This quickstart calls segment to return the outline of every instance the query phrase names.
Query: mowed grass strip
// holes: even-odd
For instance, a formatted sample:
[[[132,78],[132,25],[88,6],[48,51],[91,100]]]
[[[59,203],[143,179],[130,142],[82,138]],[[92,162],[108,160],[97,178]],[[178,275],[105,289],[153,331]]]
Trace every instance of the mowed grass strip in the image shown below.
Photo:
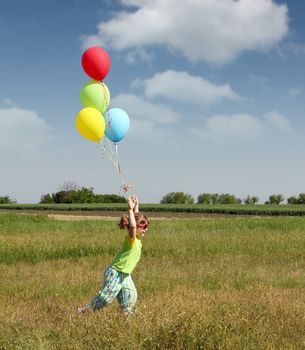
[[[28,216],[12,214],[0,214],[0,221],[0,291],[0,349],[190,349],[305,349],[305,254],[305,218],[298,217],[272,218],[235,218],[180,220],[154,220],[143,242],[143,256],[133,275],[139,294],[137,315],[128,321],[122,316],[116,303],[98,313],[77,317],[75,313],[76,308],[89,300],[100,288],[104,269],[109,264],[120,247],[125,232],[118,229],[114,221],[55,221],[43,216]]]

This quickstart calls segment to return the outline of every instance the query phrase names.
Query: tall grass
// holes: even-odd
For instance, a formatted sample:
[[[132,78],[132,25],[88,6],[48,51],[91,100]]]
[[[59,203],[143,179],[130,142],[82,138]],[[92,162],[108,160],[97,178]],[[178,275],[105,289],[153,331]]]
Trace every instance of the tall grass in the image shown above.
[[[153,220],[143,243],[143,256],[133,275],[139,294],[137,315],[127,320],[122,316],[116,303],[97,313],[76,317],[75,309],[90,299],[101,287],[103,270],[109,264],[120,247],[124,232],[117,229],[114,221],[55,221],[43,216],[28,216],[13,214],[0,214],[0,304],[0,349],[222,349],[305,349],[305,254],[305,218],[298,217],[268,218],[216,218],[187,220]]]

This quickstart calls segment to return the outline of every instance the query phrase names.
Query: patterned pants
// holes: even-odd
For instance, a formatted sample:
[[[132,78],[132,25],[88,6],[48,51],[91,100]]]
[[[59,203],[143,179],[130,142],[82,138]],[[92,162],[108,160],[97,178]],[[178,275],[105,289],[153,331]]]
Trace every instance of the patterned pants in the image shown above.
[[[111,267],[106,269],[104,276],[104,282],[103,287],[100,291],[92,300],[90,305],[94,311],[106,306],[113,302],[116,297],[125,315],[134,313],[137,299],[137,292],[134,284],[130,274],[126,274],[115,270]]]

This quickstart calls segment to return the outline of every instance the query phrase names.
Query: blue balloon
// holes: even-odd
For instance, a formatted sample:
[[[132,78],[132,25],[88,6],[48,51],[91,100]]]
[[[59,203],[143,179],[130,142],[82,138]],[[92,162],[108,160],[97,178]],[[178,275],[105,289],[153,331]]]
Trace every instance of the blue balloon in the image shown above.
[[[120,141],[125,137],[128,132],[130,126],[130,122],[128,114],[123,110],[119,108],[111,108],[103,114],[105,122],[106,128],[105,133],[108,139],[114,142],[118,142]]]

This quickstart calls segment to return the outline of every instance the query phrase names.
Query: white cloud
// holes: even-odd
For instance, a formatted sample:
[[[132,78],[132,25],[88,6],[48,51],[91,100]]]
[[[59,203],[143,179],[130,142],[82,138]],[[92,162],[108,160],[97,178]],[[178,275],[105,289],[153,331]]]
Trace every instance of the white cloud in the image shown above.
[[[35,111],[27,110],[15,107],[7,108],[0,109],[0,151],[14,150],[22,152],[25,151],[38,150],[46,142],[50,140],[52,130],[50,127]]]
[[[112,99],[111,103],[111,107],[117,107],[126,110],[131,119],[131,124],[130,137],[133,139],[146,140],[155,143],[164,143],[168,139],[181,139],[181,137],[189,138],[193,136],[198,139],[208,139],[217,143],[228,143],[251,142],[270,136],[272,132],[292,131],[293,128],[287,118],[275,110],[269,112],[259,117],[244,113],[225,115],[221,114],[208,117],[199,115],[192,117],[197,120],[197,128],[188,126],[181,128],[181,121],[183,121],[183,116],[176,112],[169,106],[159,103],[153,103],[145,97],[137,96],[130,94],[120,94]],[[150,85],[145,81],[138,81],[133,84],[139,86],[144,85],[146,90]],[[156,96],[153,89],[148,93],[148,96]]]
[[[170,124],[174,123],[179,119],[179,115],[170,107],[165,105],[156,103],[152,103],[140,97],[136,96],[132,94],[121,94],[111,99],[111,107],[116,107],[124,109],[128,114],[132,118],[138,119],[139,120],[148,121],[154,124]]]
[[[191,129],[186,132],[191,132],[195,137],[209,140],[218,143],[226,143],[253,142],[263,138],[267,139],[271,136],[271,132],[281,132],[285,131],[292,132],[293,128],[288,119],[277,111],[275,110],[267,113],[260,117],[255,117],[248,114],[218,115],[216,115],[206,118],[200,127]]]
[[[142,146],[151,144],[156,145],[168,145],[174,143],[177,138],[179,126],[179,122],[182,116],[171,108],[172,107],[159,103],[152,103],[144,97],[131,94],[121,94],[112,98],[110,108],[115,108],[113,107],[121,108],[127,112],[130,118],[131,125],[128,135],[128,139],[134,143],[142,145]]]
[[[83,44],[82,46],[85,48],[87,48],[93,46],[97,46],[101,45],[101,39],[96,35],[82,35],[80,38]]]
[[[281,131],[290,131],[293,129],[290,123],[287,118],[278,112],[279,111],[274,110],[274,111],[267,112],[264,117],[267,122],[273,129]]]
[[[176,101],[187,102],[205,106],[206,105],[212,104],[224,99],[233,100],[238,100],[242,98],[232,90],[229,84],[221,85],[216,85],[198,76],[193,76],[186,72],[181,72],[170,70],[164,72],[155,74],[152,78],[138,82],[136,83],[144,86],[144,92],[147,98],[164,97]]]
[[[206,120],[206,124],[205,131],[208,136],[216,141],[224,142],[231,141],[237,141],[241,140],[250,141],[257,139],[261,134],[262,130],[262,126],[258,118],[256,118],[247,114],[236,114],[231,116],[221,115],[216,115],[211,117]]]
[[[131,51],[130,51],[127,53],[126,58],[127,63],[131,64],[135,64],[137,61],[138,57],[143,61],[148,63],[152,61],[154,57],[154,55],[152,52],[148,52],[148,51],[141,48],[138,48],[138,49]]]
[[[125,11],[117,12],[110,21],[98,23],[98,35],[82,36],[84,47],[98,44],[118,50],[141,48],[157,45],[163,45],[172,50],[179,52],[192,61],[205,61],[215,63],[223,63],[230,62],[243,52],[249,50],[256,50],[260,51],[269,49],[281,41],[288,34],[288,9],[286,4],[278,4],[271,0],[182,0],[178,5],[176,0],[121,0],[123,4],[132,8],[131,12]]]
[[[294,87],[296,88],[291,88],[285,96],[286,100],[287,99],[300,96],[302,93],[302,88],[300,87]]]

